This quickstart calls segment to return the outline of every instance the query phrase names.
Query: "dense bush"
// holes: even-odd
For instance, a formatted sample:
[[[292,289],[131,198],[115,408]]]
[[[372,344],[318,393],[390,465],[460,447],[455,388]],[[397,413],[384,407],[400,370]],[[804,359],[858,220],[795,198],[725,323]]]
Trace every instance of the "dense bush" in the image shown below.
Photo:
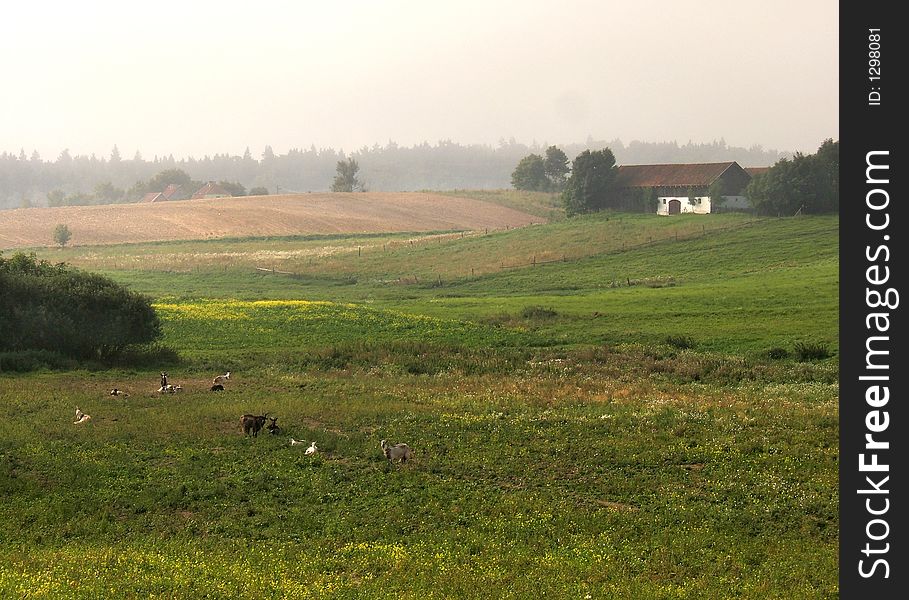
[[[521,317],[525,319],[549,319],[558,316],[558,314],[554,309],[540,306],[527,306],[522,309],[521,313]]]
[[[812,342],[796,342],[794,345],[794,350],[797,360],[801,361],[822,360],[830,357],[831,353],[827,345],[822,343]]]
[[[694,341],[691,337],[684,335],[674,334],[666,337],[665,341],[668,345],[678,349],[692,349],[695,345]]]
[[[30,350],[43,350],[78,359],[106,359],[119,353],[128,345],[152,342],[161,336],[160,322],[147,297],[130,291],[103,276],[76,270],[64,264],[53,265],[46,261],[39,261],[35,256],[19,253],[6,260],[0,255],[0,352],[18,352]]]

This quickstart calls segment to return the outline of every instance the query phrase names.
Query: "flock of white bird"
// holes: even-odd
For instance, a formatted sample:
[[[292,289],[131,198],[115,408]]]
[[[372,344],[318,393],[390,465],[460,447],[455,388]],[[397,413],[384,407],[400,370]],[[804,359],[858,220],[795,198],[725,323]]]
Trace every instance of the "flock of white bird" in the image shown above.
[[[380,447],[385,458],[392,462],[396,461],[404,463],[412,458],[413,452],[407,444],[401,442],[390,446],[384,438],[380,443]],[[161,393],[175,393],[182,390],[182,386],[167,384],[167,373],[162,373],[161,386],[157,391]],[[213,380],[212,391],[223,390],[223,383],[230,380],[231,374],[228,370],[224,375],[217,375]],[[88,422],[93,418],[76,407],[74,425],[83,424]],[[315,455],[319,451],[316,441],[312,441],[305,451],[305,455]],[[116,387],[110,390],[109,395],[116,396],[129,397],[129,393]],[[290,446],[306,446],[306,441],[290,437]],[[276,417],[269,428],[273,434],[281,430],[275,425]]]

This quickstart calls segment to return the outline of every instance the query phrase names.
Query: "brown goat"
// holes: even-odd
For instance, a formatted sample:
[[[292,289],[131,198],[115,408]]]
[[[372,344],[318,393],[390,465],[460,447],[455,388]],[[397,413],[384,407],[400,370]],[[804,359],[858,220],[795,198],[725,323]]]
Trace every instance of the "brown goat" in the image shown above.
[[[262,429],[267,419],[267,413],[260,416],[248,414],[243,415],[240,419],[242,430],[245,435],[252,433],[253,437],[257,437],[258,432]]]

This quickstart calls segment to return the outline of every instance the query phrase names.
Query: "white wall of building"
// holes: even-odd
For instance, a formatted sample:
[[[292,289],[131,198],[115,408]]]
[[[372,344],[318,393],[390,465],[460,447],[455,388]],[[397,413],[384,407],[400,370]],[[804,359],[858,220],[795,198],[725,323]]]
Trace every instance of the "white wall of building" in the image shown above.
[[[711,202],[708,196],[700,197],[658,197],[657,214],[662,215],[669,215],[669,203],[672,199],[680,201],[680,209],[681,213],[707,214],[711,213]]]

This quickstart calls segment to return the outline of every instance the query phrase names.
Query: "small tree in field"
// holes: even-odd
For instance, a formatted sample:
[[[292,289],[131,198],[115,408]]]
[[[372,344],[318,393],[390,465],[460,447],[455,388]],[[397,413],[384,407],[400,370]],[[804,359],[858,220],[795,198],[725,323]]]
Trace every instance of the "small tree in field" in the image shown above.
[[[362,191],[363,187],[357,176],[359,169],[357,161],[351,158],[345,161],[338,161],[336,167],[336,175],[330,190],[333,192],[347,192]]]
[[[55,242],[62,248],[68,243],[72,236],[71,232],[67,225],[63,224],[58,224],[55,228],[53,234],[53,238]]]

